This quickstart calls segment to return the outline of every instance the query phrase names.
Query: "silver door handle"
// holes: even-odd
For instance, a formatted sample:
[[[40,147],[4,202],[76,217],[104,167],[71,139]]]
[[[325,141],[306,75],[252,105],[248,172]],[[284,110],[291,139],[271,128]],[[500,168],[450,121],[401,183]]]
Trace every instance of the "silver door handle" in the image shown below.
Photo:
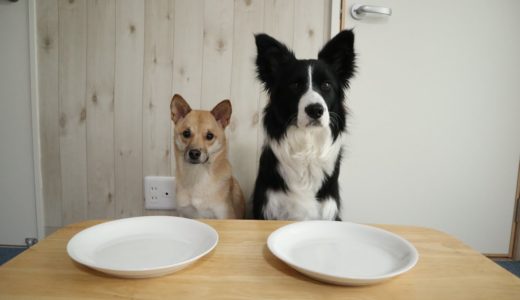
[[[367,5],[355,4],[351,7],[350,11],[351,15],[354,19],[359,20],[363,18],[367,14],[381,14],[391,16],[392,12],[391,8],[385,7]]]

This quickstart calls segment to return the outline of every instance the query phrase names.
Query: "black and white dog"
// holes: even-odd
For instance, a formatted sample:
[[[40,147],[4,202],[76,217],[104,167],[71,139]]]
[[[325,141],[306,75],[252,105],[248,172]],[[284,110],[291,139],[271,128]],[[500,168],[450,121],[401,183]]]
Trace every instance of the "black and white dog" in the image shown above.
[[[264,110],[263,123],[266,134],[253,196],[253,214],[256,219],[306,220],[311,219],[340,220],[340,199],[338,181],[342,152],[342,135],[346,129],[345,91],[355,70],[354,35],[352,31],[346,30],[341,32],[328,42],[318,54],[318,59],[300,60],[283,44],[265,34],[255,35],[257,50],[256,62],[258,78],[263,83],[270,99]]]

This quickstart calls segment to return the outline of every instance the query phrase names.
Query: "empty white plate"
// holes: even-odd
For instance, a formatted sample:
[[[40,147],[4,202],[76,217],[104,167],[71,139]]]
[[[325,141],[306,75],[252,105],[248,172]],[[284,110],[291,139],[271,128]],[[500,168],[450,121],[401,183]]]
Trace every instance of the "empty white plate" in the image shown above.
[[[313,278],[330,283],[344,285],[367,285],[388,279],[410,270],[418,262],[418,252],[412,244],[399,236],[384,230],[370,226],[346,222],[324,221],[305,221],[284,226],[273,232],[268,239],[268,247],[274,255],[295,269]]]
[[[177,271],[186,267],[211,251],[218,242],[218,233],[210,226],[195,220],[177,217],[165,216],[147,216],[115,220],[90,227],[76,234],[69,242],[67,246],[67,251],[70,257],[77,262],[100,271],[120,277],[133,278],[143,278],[160,276]]]

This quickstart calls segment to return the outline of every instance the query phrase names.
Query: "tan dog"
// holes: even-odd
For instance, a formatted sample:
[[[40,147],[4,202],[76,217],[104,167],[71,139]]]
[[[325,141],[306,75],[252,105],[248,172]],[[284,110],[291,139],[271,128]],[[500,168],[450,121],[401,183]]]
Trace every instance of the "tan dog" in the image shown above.
[[[177,209],[181,216],[192,218],[243,218],[245,210],[244,198],[238,182],[232,175],[232,169],[227,157],[227,143],[224,129],[229,124],[232,110],[230,100],[224,100],[215,106],[211,111],[193,110],[181,95],[175,94],[171,102],[171,118],[175,124],[174,135],[174,151],[176,162],[176,193]]]

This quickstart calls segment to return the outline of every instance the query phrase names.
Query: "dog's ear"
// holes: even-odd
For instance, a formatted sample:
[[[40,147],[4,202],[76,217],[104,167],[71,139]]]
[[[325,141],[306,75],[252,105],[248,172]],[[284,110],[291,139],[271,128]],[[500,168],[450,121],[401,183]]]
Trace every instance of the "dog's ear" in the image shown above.
[[[211,111],[211,113],[222,127],[222,128],[226,128],[229,125],[232,112],[232,108],[231,103],[229,100],[223,100],[214,107]]]
[[[172,99],[171,102],[170,106],[171,110],[171,119],[176,123],[181,119],[185,117],[190,111],[191,113],[191,108],[184,98],[180,95],[179,94],[175,94]]]
[[[353,76],[356,67],[355,64],[354,39],[354,34],[352,30],[345,30],[339,33],[326,44],[318,54],[318,59],[323,61],[333,68],[334,71],[339,78],[342,84],[347,88],[349,84],[349,79]]]
[[[283,44],[266,34],[255,34],[255,40],[257,48],[257,55],[256,59],[257,73],[258,78],[262,81],[267,89],[270,89],[273,85],[278,76],[280,76],[278,69],[285,64],[295,59],[294,54]]]

